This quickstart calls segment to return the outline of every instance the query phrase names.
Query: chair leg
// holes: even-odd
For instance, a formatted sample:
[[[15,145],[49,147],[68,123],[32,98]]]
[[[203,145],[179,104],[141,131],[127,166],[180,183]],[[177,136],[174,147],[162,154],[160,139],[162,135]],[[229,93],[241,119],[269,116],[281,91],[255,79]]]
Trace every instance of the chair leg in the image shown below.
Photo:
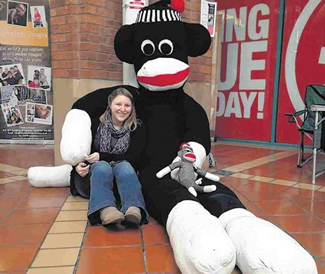
[[[317,148],[313,148],[313,169],[312,173],[313,171],[312,178],[312,184],[315,184],[316,180],[315,182],[316,176],[316,160],[317,152]]]
[[[297,164],[297,167],[302,167],[304,160],[305,162],[304,153],[304,134],[305,133],[301,132],[301,141],[299,149]]]

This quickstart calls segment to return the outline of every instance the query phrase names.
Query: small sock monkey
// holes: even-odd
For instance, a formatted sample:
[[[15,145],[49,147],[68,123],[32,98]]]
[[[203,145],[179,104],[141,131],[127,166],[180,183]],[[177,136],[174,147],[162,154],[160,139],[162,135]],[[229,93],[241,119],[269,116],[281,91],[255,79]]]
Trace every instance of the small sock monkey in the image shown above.
[[[178,176],[179,183],[186,187],[190,193],[196,197],[198,192],[211,192],[216,190],[216,185],[200,186],[202,182],[202,178],[196,180],[196,173],[201,176],[214,181],[218,182],[220,178],[213,174],[205,171],[197,167],[194,163],[196,161],[196,157],[189,143],[184,143],[180,145],[180,150],[177,155],[181,158],[181,161],[175,162],[164,168],[155,175],[159,178],[161,178],[175,169],[180,168]]]

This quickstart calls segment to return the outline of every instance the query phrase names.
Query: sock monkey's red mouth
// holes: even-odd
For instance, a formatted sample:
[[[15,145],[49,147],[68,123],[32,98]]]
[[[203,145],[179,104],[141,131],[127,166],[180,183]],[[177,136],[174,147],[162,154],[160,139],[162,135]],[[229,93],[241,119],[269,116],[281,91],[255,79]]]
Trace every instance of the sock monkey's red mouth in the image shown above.
[[[189,74],[190,69],[188,66],[188,68],[173,74],[164,74],[153,76],[138,76],[137,78],[140,83],[159,87],[169,86],[177,84],[183,82],[181,81],[185,81]]]

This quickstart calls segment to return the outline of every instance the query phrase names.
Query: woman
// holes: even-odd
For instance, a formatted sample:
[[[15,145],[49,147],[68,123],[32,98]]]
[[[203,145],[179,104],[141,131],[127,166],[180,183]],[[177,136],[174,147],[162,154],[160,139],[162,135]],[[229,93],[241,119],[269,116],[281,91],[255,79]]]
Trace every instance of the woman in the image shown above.
[[[144,126],[138,123],[135,110],[133,98],[130,92],[123,88],[118,88],[109,95],[108,100],[108,109],[99,117],[92,119],[92,151],[90,155],[85,158],[85,162],[79,163],[72,172],[71,181],[71,190],[72,194],[77,194],[90,199],[88,214],[88,218],[92,225],[102,223],[103,225],[116,223],[126,220],[128,223],[137,224],[147,223],[148,219],[148,215],[143,198],[140,184],[135,171],[140,155],[144,149],[145,143],[145,136]],[[118,206],[114,195],[113,186],[114,179],[115,179],[118,192],[122,205]]]
[[[34,24],[34,27],[43,27],[41,15],[36,7],[34,9],[34,16],[33,20]]]

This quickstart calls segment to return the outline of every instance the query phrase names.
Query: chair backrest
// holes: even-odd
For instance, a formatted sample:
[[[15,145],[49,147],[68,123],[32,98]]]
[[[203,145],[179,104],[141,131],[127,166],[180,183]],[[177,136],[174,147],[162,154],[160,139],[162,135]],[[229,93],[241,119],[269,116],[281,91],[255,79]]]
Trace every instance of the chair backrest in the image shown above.
[[[311,106],[316,104],[319,105],[325,105],[325,85],[308,85],[306,86],[305,99],[305,108],[307,111],[305,115],[304,120],[302,125],[302,129],[308,131],[312,131],[314,130],[315,122],[315,113],[310,110]]]

